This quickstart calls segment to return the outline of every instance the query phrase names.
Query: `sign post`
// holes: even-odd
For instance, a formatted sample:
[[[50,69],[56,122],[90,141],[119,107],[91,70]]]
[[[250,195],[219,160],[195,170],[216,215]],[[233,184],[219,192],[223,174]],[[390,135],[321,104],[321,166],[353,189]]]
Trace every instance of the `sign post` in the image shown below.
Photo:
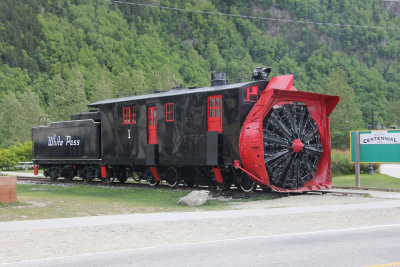
[[[355,187],[360,187],[360,136],[359,131],[355,131],[354,133],[355,141],[355,179]]]

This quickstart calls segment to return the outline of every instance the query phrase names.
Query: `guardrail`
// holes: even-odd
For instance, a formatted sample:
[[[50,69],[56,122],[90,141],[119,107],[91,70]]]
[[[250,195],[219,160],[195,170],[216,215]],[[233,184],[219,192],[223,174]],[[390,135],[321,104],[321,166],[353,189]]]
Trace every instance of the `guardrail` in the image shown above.
[[[32,169],[34,167],[33,162],[18,162],[19,165],[16,165],[13,167],[17,168],[21,168],[25,170],[26,171],[30,168]]]

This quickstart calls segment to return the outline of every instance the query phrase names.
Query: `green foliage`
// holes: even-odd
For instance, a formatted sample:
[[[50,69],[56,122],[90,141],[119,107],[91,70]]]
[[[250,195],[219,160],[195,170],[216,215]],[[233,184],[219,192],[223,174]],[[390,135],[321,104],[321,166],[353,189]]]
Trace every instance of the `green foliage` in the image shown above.
[[[390,100],[385,108],[386,116],[386,120],[385,125],[390,126],[400,126],[400,91],[398,94],[394,94],[391,100]]]
[[[333,176],[345,175],[354,173],[354,166],[350,161],[350,155],[349,151],[344,151],[333,149],[331,152],[331,171]]]
[[[361,112],[358,106],[353,89],[348,85],[346,74],[342,69],[335,69],[325,80],[325,82],[322,86],[323,93],[340,96],[340,101],[336,108],[333,111],[330,117],[331,133],[332,146],[336,148],[349,148],[349,131],[353,129],[359,129],[363,127],[362,117]]]
[[[24,144],[20,143],[18,143],[6,149],[4,148],[0,148],[0,170],[6,169],[8,170],[13,169],[15,165],[19,162],[27,162],[32,160],[33,153],[32,150],[32,141],[29,141]]]
[[[42,113],[39,103],[39,99],[37,95],[28,88],[23,94],[18,94],[18,98],[13,92],[8,92],[0,101],[0,147],[7,147],[17,142],[25,142],[31,139],[31,130],[32,126],[37,124],[39,117]]]
[[[49,112],[54,120],[67,120],[70,118],[70,114],[75,113],[83,112],[87,111],[87,103],[83,77],[79,69],[73,67],[71,75],[68,79],[63,79],[59,74],[54,77],[50,82],[51,90],[53,95],[49,96],[53,99],[49,106]]]
[[[273,75],[293,73],[295,77],[295,86],[300,90],[339,93],[343,101],[332,115],[332,134],[334,147],[345,148],[349,142],[344,139],[348,129],[365,128],[371,121],[371,108],[375,108],[375,124],[400,124],[398,97],[400,93],[400,38],[397,30],[339,27],[251,19],[184,12],[140,6],[133,6],[98,0],[77,1],[67,0],[63,1],[43,0],[22,1],[0,0],[0,92],[2,104],[0,108],[0,147],[6,147],[18,141],[24,142],[29,139],[30,133],[27,129],[36,123],[38,116],[48,114],[55,120],[68,119],[70,113],[87,111],[86,104],[90,101],[158,90],[167,90],[178,85],[189,86],[208,86],[211,71],[226,72],[229,83],[237,82],[241,78],[249,79],[253,67],[263,65],[273,66]],[[397,11],[390,3],[374,0],[360,1],[310,1],[288,0],[242,1],[232,0],[196,1],[162,0],[159,5],[207,11],[344,24],[353,24],[389,27],[398,27],[400,20]],[[28,94],[34,99],[26,110]],[[348,111],[355,112],[348,118],[340,117]],[[33,104],[38,103],[39,108],[33,111]],[[146,0],[142,3],[154,3]],[[352,100],[354,107],[349,106]]]
[[[0,147],[0,170],[8,169],[12,169],[18,161],[16,159],[11,150],[7,149],[1,149]]]

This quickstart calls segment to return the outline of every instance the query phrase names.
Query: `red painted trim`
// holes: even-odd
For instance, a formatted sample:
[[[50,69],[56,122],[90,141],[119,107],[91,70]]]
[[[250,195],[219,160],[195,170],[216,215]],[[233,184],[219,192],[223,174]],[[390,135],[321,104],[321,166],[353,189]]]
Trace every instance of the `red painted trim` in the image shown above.
[[[174,103],[168,103],[165,105],[165,109],[166,115],[165,115],[167,123],[168,122],[173,122],[174,120]]]
[[[216,167],[212,166],[213,171],[216,178],[216,180],[218,183],[222,183],[223,181],[223,179],[220,168],[219,166]]]
[[[215,95],[211,96],[207,96],[207,131],[216,131],[220,133],[224,132],[223,131],[222,116],[223,109],[222,100],[222,95]],[[218,99],[220,104],[217,107],[216,101]],[[212,104],[211,108],[210,106],[211,100],[213,104]],[[209,115],[212,114],[212,116]]]
[[[33,170],[34,168],[34,175],[38,175],[38,166],[36,165],[35,164]]]
[[[157,110],[156,106],[152,106],[147,108],[148,122],[147,121],[148,129],[148,144],[157,144]]]
[[[246,170],[240,166],[240,164],[238,160],[235,160],[234,163],[234,167],[239,169],[246,173],[247,175],[251,177],[253,181],[258,181],[259,183],[263,183],[263,181],[251,173]],[[269,184],[269,181],[268,182]]]
[[[106,166],[101,166],[101,178],[107,178],[107,171]]]
[[[253,86],[245,88],[247,89],[247,94],[246,101],[249,102],[257,102],[258,100],[258,86],[256,85]],[[256,99],[251,99],[251,96],[255,96],[254,98]]]
[[[321,138],[321,144],[323,148],[323,152],[314,177],[311,181],[305,183],[304,187],[294,190],[284,189],[270,186],[273,190],[286,192],[295,191],[307,191],[309,187],[316,188],[316,186],[327,188],[332,186],[332,176],[330,170],[330,137],[329,120],[328,116],[337,104],[339,100],[339,96],[331,96],[307,92],[300,92],[292,86],[293,80],[293,75],[285,75],[272,78],[265,90],[260,93],[260,97],[244,121],[239,139],[239,148],[241,160],[244,169],[251,174],[249,176],[254,182],[260,185],[269,186],[270,184],[264,161],[263,128],[263,121],[265,117],[274,105],[279,105],[292,102],[301,102],[305,103],[310,114],[313,119],[317,124]]]
[[[161,181],[160,175],[159,174],[156,168],[157,167],[151,166],[149,167],[156,181]]]

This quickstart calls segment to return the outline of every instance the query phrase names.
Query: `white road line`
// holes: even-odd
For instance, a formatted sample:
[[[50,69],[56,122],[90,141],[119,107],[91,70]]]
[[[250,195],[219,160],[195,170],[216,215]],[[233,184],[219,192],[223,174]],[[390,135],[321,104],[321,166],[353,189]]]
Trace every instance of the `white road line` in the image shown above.
[[[258,239],[277,238],[287,238],[304,235],[309,235],[340,232],[359,231],[375,229],[395,227],[400,227],[400,224],[390,224],[386,225],[378,225],[358,227],[337,229],[323,230],[307,232],[291,233],[285,234],[265,235],[249,237],[243,237],[227,239],[214,240],[194,242],[185,243],[169,245],[138,248],[118,250],[107,251],[91,253],[80,254],[65,256],[53,257],[37,259],[23,261],[11,262],[0,264],[0,266],[5,266],[9,264],[15,264],[34,263],[39,261],[43,261],[60,259],[64,259],[76,257],[84,257],[89,256],[102,255],[112,253],[131,252],[145,250],[150,250],[168,248],[183,246],[190,246],[195,245],[208,244],[231,241],[246,240]]]

